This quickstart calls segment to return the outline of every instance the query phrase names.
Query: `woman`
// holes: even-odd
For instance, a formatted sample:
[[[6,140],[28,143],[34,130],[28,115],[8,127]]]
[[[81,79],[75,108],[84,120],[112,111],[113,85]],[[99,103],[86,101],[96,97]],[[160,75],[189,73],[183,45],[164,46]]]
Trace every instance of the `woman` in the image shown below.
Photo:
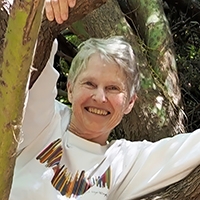
[[[28,97],[23,127],[24,141],[20,144],[18,149],[19,155],[16,162],[14,177],[10,200],[30,200],[34,199],[51,200],[65,199],[98,200],[124,200],[137,198],[182,179],[200,163],[200,141],[200,130],[187,134],[182,134],[153,143],[145,141],[140,142],[130,142],[123,139],[108,143],[107,139],[111,131],[121,120],[123,116],[131,111],[135,101],[139,83],[139,75],[131,46],[120,37],[113,37],[106,39],[90,39],[83,43],[78,54],[74,59],[69,73],[67,87],[69,100],[72,104],[71,109],[55,100],[56,94],[56,82],[59,74],[53,69],[53,58],[57,48],[56,40],[53,46],[50,58],[44,70],[30,91]]]

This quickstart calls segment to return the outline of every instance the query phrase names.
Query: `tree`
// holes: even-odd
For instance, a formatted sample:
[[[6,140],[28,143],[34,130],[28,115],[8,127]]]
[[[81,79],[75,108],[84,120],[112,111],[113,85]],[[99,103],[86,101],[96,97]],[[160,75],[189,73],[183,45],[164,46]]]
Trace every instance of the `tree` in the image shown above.
[[[83,40],[89,37],[104,37],[112,35],[125,35],[133,47],[138,57],[138,62],[141,72],[141,93],[139,94],[138,102],[131,113],[125,117],[123,121],[113,132],[114,136],[123,134],[127,139],[136,140],[146,139],[154,141],[167,136],[171,136],[179,132],[183,131],[183,118],[180,91],[178,84],[177,72],[175,62],[175,58],[173,46],[173,42],[169,26],[165,16],[161,2],[157,0],[153,0],[149,3],[144,0],[119,0],[118,2],[114,0],[107,0],[106,4],[92,12],[91,11],[98,7],[106,1],[103,0],[83,1],[78,1],[76,6],[70,13],[70,17],[68,21],[61,25],[57,25],[55,22],[51,23],[44,19],[39,35],[38,43],[33,67],[38,69],[31,77],[30,87],[32,86],[44,67],[49,56],[52,43],[54,38],[63,30],[67,27],[79,37]],[[183,195],[186,191],[188,195],[186,199],[194,199],[200,196],[198,191],[199,187],[199,167],[189,177],[161,191],[150,195],[143,199],[151,199],[160,196],[160,199],[175,199],[183,199]],[[191,188],[195,188],[192,193],[188,192]],[[179,188],[185,188],[180,193]],[[193,181],[198,180],[197,184]],[[6,16],[5,11],[3,16]]]
[[[1,50],[2,54],[0,60],[0,96],[1,102],[0,107],[1,115],[0,121],[1,133],[1,139],[0,146],[1,150],[0,155],[0,163],[1,161],[0,173],[1,177],[0,182],[0,199],[4,200],[8,200],[9,191],[13,174],[13,168],[15,160],[15,153],[17,145],[19,142],[19,136],[21,128],[22,118],[22,113],[24,105],[25,94],[25,90],[27,83],[29,70],[32,62],[35,43],[40,25],[42,9],[44,1],[34,1],[30,2],[27,0],[25,1],[16,1],[12,8],[7,27],[5,34]],[[9,8],[9,5],[4,4],[4,8]],[[0,6],[3,7],[2,0]],[[7,14],[3,17],[7,18]],[[17,31],[18,35],[15,34]],[[1,39],[2,42],[3,37]]]

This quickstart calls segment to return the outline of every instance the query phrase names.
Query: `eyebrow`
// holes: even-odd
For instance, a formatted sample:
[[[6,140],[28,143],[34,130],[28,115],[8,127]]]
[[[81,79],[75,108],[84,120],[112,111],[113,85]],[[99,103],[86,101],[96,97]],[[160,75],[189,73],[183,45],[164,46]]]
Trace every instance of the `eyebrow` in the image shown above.
[[[80,81],[82,82],[90,80],[91,81],[95,81],[95,78],[91,76],[89,76],[82,78]]]
[[[108,85],[115,85],[121,87],[125,86],[126,88],[126,86],[125,82],[115,81],[109,80],[108,83]],[[79,81],[82,83],[86,81],[96,82],[96,81],[95,77],[91,76],[87,76],[89,77],[85,77]]]

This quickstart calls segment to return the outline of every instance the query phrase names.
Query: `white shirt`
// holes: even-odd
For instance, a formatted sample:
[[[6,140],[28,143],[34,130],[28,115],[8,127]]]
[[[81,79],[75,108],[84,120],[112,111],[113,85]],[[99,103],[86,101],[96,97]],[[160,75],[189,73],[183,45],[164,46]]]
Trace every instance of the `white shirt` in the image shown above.
[[[68,107],[55,100],[56,94],[56,83],[58,74],[53,67],[53,58],[58,45],[54,42],[53,49],[49,60],[44,70],[28,94],[28,99],[23,126],[23,135],[24,141],[19,145],[18,150],[20,153],[16,161],[11,192],[9,200],[61,200],[71,199],[92,200],[124,200],[133,199],[144,195],[178,181],[190,173],[200,162],[200,129],[192,133],[178,135],[171,138],[166,138],[154,143],[145,141],[131,142],[123,139],[112,142],[106,146],[102,146],[96,143],[91,142],[77,136],[66,130],[70,120],[71,111]],[[65,165],[68,171],[73,177],[76,173],[84,170],[89,181],[94,184],[82,194],[75,196],[67,197],[54,188],[51,182],[54,175],[52,168],[47,167],[36,159],[37,155],[46,147],[58,138],[62,140],[61,145],[63,149],[60,165]],[[97,184],[95,180],[107,173],[109,168],[110,172],[107,179]]]

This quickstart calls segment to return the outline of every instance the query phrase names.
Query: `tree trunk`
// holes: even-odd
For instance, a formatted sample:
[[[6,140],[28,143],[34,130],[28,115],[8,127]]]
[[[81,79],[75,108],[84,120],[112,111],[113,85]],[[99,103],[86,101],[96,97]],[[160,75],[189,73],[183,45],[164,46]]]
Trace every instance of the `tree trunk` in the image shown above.
[[[183,115],[181,99],[181,95],[179,87],[179,83],[176,66],[175,56],[173,46],[173,40],[168,22],[163,11],[162,2],[158,0],[153,0],[150,2],[143,0],[128,0],[127,5],[128,3],[129,10],[134,11],[130,16],[141,38],[144,40],[146,52],[146,56],[148,61],[148,66],[149,73],[151,73],[154,81],[153,84],[148,85],[158,91],[160,91],[156,95],[152,95],[153,99],[150,109],[151,110],[143,109],[147,110],[148,118],[152,119],[148,123],[146,127],[155,127],[149,129],[149,134],[152,139],[150,137],[149,139],[154,141],[170,135],[172,136],[180,132],[184,132],[183,119]],[[148,84],[148,80],[142,78],[141,85],[142,83],[146,88]],[[146,93],[145,97],[152,94]]]
[[[0,63],[2,63],[3,56],[3,52],[4,48],[3,49],[4,43],[5,33],[6,31],[7,23],[9,15],[9,13],[8,15],[11,6],[7,1],[3,2],[4,1],[0,1],[0,28],[1,26],[0,33]]]
[[[0,129],[1,127],[0,135],[1,139],[0,146],[0,164],[1,162],[0,171],[0,199],[7,200],[8,198],[12,180],[14,163],[16,158],[15,153],[17,145],[19,142],[19,136],[21,129],[22,118],[22,113],[24,105],[25,95],[25,90],[32,61],[34,55],[33,53],[41,20],[41,15],[44,1],[31,1],[33,2],[16,0],[13,6],[6,31],[3,46],[2,44],[3,54],[0,64],[0,113]],[[1,8],[1,12],[5,3]]]

